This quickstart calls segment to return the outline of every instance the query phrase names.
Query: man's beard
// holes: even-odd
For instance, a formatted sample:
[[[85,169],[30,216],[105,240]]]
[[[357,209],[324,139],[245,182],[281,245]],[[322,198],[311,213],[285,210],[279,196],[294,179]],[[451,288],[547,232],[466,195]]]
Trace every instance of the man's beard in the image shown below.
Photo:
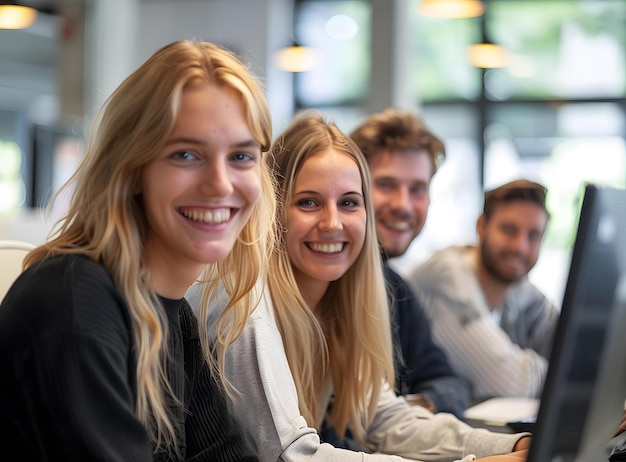
[[[527,268],[523,275],[519,275],[511,276],[504,273],[500,270],[497,264],[497,259],[490,250],[485,239],[480,246],[481,261],[484,268],[491,277],[499,282],[507,284],[511,284],[519,280],[527,274],[530,269],[527,260],[524,260]]]

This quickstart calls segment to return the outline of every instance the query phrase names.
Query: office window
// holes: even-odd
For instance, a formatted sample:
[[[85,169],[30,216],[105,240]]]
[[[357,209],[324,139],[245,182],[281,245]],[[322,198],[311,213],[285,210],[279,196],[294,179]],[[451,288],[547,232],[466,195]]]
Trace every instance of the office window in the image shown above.
[[[33,175],[34,181],[32,186],[31,199],[33,207],[47,207],[51,196],[58,191],[77,169],[85,154],[86,144],[83,135],[58,127],[34,126],[34,170]],[[72,191],[67,189],[62,196],[58,197],[53,211],[56,215],[66,213]]]
[[[469,64],[465,57],[467,48],[470,44],[478,42],[481,36],[480,27],[480,19],[475,18],[447,20],[429,18],[419,14],[417,6],[413,5],[409,12],[413,26],[409,35],[410,45],[409,72],[413,76],[411,80],[415,85],[414,91],[421,101],[453,100],[458,99],[474,101],[480,97],[482,72]]]
[[[25,199],[25,185],[21,173],[23,156],[20,148],[14,141],[0,140],[0,215],[16,212],[24,203]]]
[[[430,18],[419,15],[416,8],[411,9],[414,35],[410,37],[413,57],[411,71],[415,78],[416,92],[424,102],[455,99],[478,100],[481,89],[481,70],[470,67],[466,58],[466,47],[482,40],[481,21],[485,20],[485,30],[488,39],[505,47],[509,56],[509,63],[506,68],[487,71],[485,77],[486,98],[493,100],[621,97],[626,96],[626,3],[622,0],[544,0],[540,2],[533,0],[488,0],[485,18],[443,20]]]
[[[489,123],[485,132],[486,145],[485,154],[485,187],[496,185],[510,177],[529,176],[542,181],[549,189],[548,205],[554,212],[546,244],[569,251],[573,243],[570,231],[575,227],[584,183],[590,182],[619,187],[626,187],[626,147],[623,130],[626,125],[626,115],[620,106],[614,103],[573,103],[554,106],[549,104],[531,105],[511,103],[490,108]]]
[[[626,97],[626,3],[622,0],[587,0],[583,1],[555,0],[538,2],[530,0],[502,1],[502,0],[488,2],[487,27],[491,39],[505,47],[510,52],[510,62],[506,69],[490,72],[486,79],[487,90],[493,99],[505,99],[516,97],[520,99]]]
[[[370,7],[366,1],[312,1],[307,0],[297,2],[296,7],[295,38],[299,44],[316,48],[320,56],[320,65],[314,70],[296,74],[295,79],[295,93],[297,105],[301,107],[354,104],[362,100],[368,90],[370,62],[369,48],[370,44],[370,28],[371,14]]]

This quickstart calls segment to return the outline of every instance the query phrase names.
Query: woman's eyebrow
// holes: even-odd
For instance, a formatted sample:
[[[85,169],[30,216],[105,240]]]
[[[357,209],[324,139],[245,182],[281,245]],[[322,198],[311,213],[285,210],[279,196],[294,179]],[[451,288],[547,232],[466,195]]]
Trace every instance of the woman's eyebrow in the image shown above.
[[[260,143],[254,139],[249,139],[251,140],[247,140],[234,144],[235,147],[260,147]]]
[[[167,142],[167,146],[175,144],[190,144],[203,145],[207,144],[205,140],[189,137],[179,137],[171,139]],[[237,142],[231,146],[239,148],[250,147],[260,147],[260,143],[254,139],[244,140],[245,141]]]
[[[177,138],[173,138],[169,140],[166,144],[166,145],[181,144],[195,144],[199,145],[206,144],[204,140],[188,137],[179,137]]]

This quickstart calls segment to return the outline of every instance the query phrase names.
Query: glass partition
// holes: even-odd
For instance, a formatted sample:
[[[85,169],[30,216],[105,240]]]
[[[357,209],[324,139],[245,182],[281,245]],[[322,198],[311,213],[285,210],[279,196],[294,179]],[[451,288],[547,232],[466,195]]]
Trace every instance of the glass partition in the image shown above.
[[[458,99],[475,100],[480,97],[481,71],[470,67],[466,59],[466,50],[468,46],[483,39],[481,21],[484,21],[486,38],[506,48],[510,61],[505,68],[488,71],[485,80],[486,97],[491,100],[626,97],[626,1],[620,0],[489,0],[484,18],[444,20],[425,17],[418,14],[416,8],[411,8],[411,19],[415,33],[410,37],[413,51],[412,70],[417,93],[422,101],[435,101],[445,99]]]
[[[297,106],[304,107],[353,104],[362,101],[368,90],[370,63],[370,33],[371,9],[367,1],[341,1],[307,0],[298,2],[296,13],[295,39],[298,44],[315,48],[320,56],[320,65],[314,70],[296,74],[295,83],[295,93]]]

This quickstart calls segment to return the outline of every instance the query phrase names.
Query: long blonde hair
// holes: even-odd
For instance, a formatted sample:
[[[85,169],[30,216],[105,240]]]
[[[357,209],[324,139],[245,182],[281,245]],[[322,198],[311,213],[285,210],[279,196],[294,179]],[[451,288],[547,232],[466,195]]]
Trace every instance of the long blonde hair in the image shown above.
[[[158,299],[148,285],[150,275],[144,259],[147,222],[135,194],[136,186],[142,170],[162,150],[173,130],[184,89],[199,82],[206,82],[233,89],[239,93],[246,109],[246,116],[250,131],[266,154],[271,144],[271,122],[269,109],[260,83],[233,54],[211,43],[186,41],[177,41],[161,48],[123,82],[107,100],[92,131],[85,159],[76,172],[55,198],[68,188],[75,187],[67,214],[58,221],[47,243],[33,250],[26,258],[25,267],[31,266],[52,255],[71,253],[84,254],[103,265],[127,302],[131,316],[137,351],[137,416],[150,431],[155,448],[177,449],[174,429],[165,404],[166,394],[172,394],[165,375],[163,359],[167,354],[167,324]],[[222,376],[225,349],[242,330],[254,304],[248,294],[267,263],[275,214],[275,198],[271,174],[265,164],[261,170],[262,193],[229,256],[218,264],[208,265],[203,278],[209,280],[202,298],[207,299],[221,278],[232,297],[229,308],[232,314],[228,322],[224,321],[214,347],[210,347],[206,324],[206,309],[199,314],[199,326],[203,348],[213,370]]]
[[[370,176],[366,161],[357,146],[331,122],[327,122],[319,112],[307,111],[296,116],[290,125],[275,141],[269,161],[276,177],[277,185],[279,226],[277,236],[279,250],[272,254],[272,265],[268,276],[269,288],[286,353],[298,394],[300,411],[310,425],[318,428],[322,417],[319,407],[321,390],[330,377],[334,383],[335,399],[328,420],[342,436],[349,427],[356,438],[364,442],[366,426],[371,422],[382,386],[386,380],[392,387],[394,378],[389,318],[380,253],[376,235],[373,210],[370,193]],[[339,280],[333,281],[317,307],[308,307],[297,286],[283,237],[286,220],[286,205],[291,203],[296,178],[306,160],[312,155],[330,147],[347,154],[356,161],[361,176],[367,219],[364,245],[355,263]]]

